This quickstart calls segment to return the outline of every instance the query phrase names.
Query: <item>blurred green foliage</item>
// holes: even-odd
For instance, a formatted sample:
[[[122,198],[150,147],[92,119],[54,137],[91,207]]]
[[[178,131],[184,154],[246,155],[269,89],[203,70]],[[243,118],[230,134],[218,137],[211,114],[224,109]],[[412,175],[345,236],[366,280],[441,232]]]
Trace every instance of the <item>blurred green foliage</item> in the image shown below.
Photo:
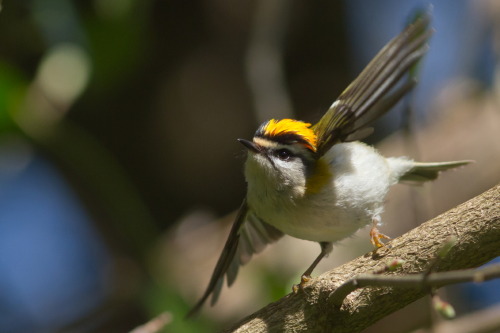
[[[12,112],[19,109],[22,103],[28,83],[19,70],[8,63],[4,61],[0,61],[0,133],[6,133],[15,132],[17,129],[16,123],[12,118]]]

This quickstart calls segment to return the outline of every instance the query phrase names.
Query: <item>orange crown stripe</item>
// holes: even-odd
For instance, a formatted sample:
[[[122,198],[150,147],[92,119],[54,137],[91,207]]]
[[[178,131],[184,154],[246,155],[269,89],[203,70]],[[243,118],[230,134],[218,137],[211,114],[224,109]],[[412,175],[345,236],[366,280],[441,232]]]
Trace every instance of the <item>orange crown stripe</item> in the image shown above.
[[[300,137],[304,142],[309,149],[316,151],[317,141],[317,136],[311,128],[311,124],[296,120],[290,119],[285,119],[279,120],[271,119],[267,124],[264,129],[264,135],[271,137],[289,134],[294,134]]]

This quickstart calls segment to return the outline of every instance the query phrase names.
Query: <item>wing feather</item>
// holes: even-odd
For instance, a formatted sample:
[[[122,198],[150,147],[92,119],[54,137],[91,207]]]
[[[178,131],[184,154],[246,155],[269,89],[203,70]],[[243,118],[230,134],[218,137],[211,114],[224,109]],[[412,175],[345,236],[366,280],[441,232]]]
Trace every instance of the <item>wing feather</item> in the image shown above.
[[[235,281],[240,266],[249,261],[253,254],[261,252],[267,244],[274,242],[283,236],[282,232],[261,220],[253,211],[249,209],[245,199],[239,210],[224,247],[215,267],[208,285],[204,293],[200,299],[185,317],[191,317],[196,314],[211,295],[211,305],[216,303],[222,289],[225,275],[227,278],[228,287]]]
[[[428,29],[429,17],[424,15],[411,24],[399,35],[390,41],[375,57],[352,83],[344,91],[320,120],[313,128],[318,138],[317,156],[320,157],[336,143],[349,140],[349,137],[358,137],[355,132],[361,129],[386,112],[400,100],[415,84],[414,80],[410,78],[405,82],[398,85],[402,77],[412,69],[426,52],[428,48],[426,43],[432,32]]]

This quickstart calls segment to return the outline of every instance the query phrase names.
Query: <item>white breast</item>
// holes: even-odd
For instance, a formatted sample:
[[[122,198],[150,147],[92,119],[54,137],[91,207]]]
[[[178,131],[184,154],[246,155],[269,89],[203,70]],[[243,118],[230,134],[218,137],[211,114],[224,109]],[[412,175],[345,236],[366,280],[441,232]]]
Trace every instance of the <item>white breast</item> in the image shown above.
[[[359,142],[336,144],[324,157],[331,166],[333,181],[325,186],[320,192],[301,196],[296,194],[297,191],[275,191],[269,181],[254,182],[246,177],[249,183],[248,200],[249,205],[262,219],[285,233],[297,238],[315,241],[338,241],[351,235],[356,231],[372,222],[372,218],[380,215],[383,209],[383,202],[389,188],[395,181],[391,180],[389,167],[386,159],[376,152],[373,148]]]

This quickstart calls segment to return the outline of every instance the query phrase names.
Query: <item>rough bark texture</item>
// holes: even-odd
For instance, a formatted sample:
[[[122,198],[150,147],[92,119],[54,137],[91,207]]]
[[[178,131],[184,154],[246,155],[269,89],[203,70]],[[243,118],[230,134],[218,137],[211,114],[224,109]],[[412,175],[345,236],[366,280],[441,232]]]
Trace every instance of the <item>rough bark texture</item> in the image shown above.
[[[445,259],[438,264],[434,271],[446,271],[477,267],[500,255],[500,184],[486,192],[450,210],[395,239],[386,246],[356,259],[311,280],[306,289],[307,293],[291,294],[265,307],[244,319],[226,332],[354,332],[362,330],[380,319],[425,295],[425,291],[391,288],[365,288],[354,291],[345,299],[340,311],[333,306],[329,295],[336,287],[357,274],[371,272],[388,260],[396,258],[404,259],[406,263],[395,273],[386,273],[398,275],[424,272],[447,237],[455,236],[458,240]]]

